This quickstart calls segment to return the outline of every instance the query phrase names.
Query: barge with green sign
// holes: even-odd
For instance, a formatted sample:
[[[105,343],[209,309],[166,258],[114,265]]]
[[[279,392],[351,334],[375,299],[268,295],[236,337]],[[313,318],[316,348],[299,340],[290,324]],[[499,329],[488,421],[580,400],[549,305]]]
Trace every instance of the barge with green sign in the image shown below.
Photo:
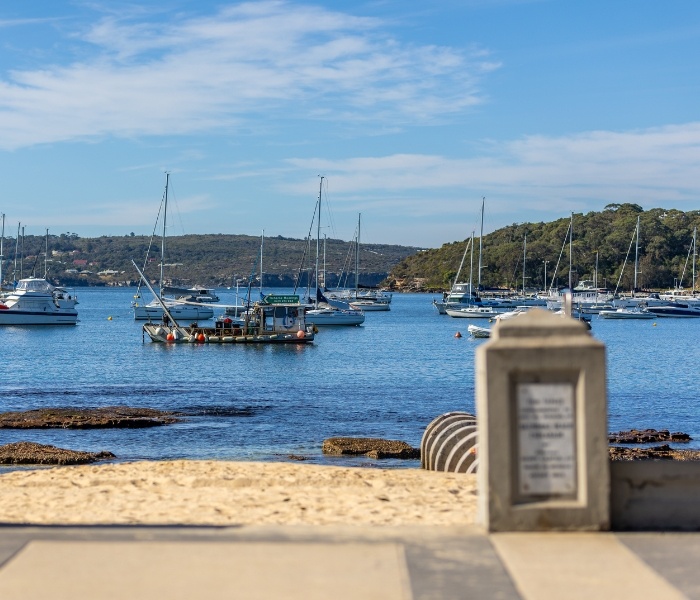
[[[268,343],[306,343],[313,342],[316,330],[314,324],[306,322],[304,307],[300,304],[298,296],[283,296],[267,295],[263,301],[257,303],[242,315],[241,320],[233,320],[227,317],[217,320],[213,326],[200,326],[197,322],[184,326],[171,321],[166,315],[162,323],[148,323],[143,325],[143,330],[153,342],[172,343],[234,343],[245,344]]]

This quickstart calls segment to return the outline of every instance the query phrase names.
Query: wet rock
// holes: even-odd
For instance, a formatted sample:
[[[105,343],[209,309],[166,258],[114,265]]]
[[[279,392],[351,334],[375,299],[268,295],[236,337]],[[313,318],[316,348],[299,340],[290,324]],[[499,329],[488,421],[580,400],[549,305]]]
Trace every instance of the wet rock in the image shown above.
[[[159,426],[179,422],[178,413],[146,408],[119,407],[87,408],[50,408],[25,411],[0,413],[0,428],[30,429],[35,428],[58,428],[77,429],[100,428],[139,428]]]
[[[415,448],[404,442],[400,441],[375,438],[334,437],[324,440],[322,450],[324,454],[345,455],[365,455],[370,458],[379,459],[388,458],[411,459],[420,458],[420,449]]]
[[[117,458],[113,453],[107,451],[95,452],[86,452],[59,448],[51,445],[45,445],[32,442],[17,442],[0,446],[0,464],[29,465],[71,465],[92,463],[101,460],[107,460]]]
[[[677,450],[672,448],[667,444],[643,448],[636,448],[613,446],[609,446],[609,456],[611,460],[618,461],[647,460],[652,459],[675,460],[689,461],[690,460],[700,460],[700,451],[688,450]]]
[[[614,433],[610,433],[608,437],[609,443],[622,444],[654,443],[667,441],[676,442],[687,442],[693,440],[688,434],[680,432],[670,433],[669,430],[662,430],[648,429],[642,430],[633,429]]]

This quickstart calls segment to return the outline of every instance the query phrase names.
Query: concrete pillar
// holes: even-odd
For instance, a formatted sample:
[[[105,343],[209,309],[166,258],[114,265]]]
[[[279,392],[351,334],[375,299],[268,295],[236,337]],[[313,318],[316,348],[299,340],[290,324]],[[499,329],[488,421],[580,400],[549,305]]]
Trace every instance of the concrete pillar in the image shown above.
[[[609,471],[607,433],[607,413],[604,344],[591,337],[583,323],[542,310],[533,309],[519,318],[499,322],[493,329],[491,340],[477,349],[476,358],[476,380],[479,469],[477,474],[479,493],[479,521],[489,531],[596,530],[609,530]]]

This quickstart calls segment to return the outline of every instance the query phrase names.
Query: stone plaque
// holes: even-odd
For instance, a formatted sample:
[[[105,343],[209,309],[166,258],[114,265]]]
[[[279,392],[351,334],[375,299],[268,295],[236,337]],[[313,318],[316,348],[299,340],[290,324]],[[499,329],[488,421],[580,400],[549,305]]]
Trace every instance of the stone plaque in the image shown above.
[[[519,478],[519,495],[524,496],[570,496],[576,494],[577,487],[574,386],[569,383],[522,383],[517,385],[517,423]]]

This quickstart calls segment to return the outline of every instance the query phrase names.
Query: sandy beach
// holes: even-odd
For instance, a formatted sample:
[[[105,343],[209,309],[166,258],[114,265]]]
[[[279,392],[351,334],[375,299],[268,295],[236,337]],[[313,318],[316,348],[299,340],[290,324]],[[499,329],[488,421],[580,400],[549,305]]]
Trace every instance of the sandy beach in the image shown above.
[[[0,475],[0,523],[27,524],[267,525],[278,524],[307,525],[469,525],[474,523],[476,503],[476,476],[432,472],[416,469],[383,470],[376,468],[350,468],[289,463],[264,463],[209,461],[166,461],[60,467],[30,471],[16,471]]]

